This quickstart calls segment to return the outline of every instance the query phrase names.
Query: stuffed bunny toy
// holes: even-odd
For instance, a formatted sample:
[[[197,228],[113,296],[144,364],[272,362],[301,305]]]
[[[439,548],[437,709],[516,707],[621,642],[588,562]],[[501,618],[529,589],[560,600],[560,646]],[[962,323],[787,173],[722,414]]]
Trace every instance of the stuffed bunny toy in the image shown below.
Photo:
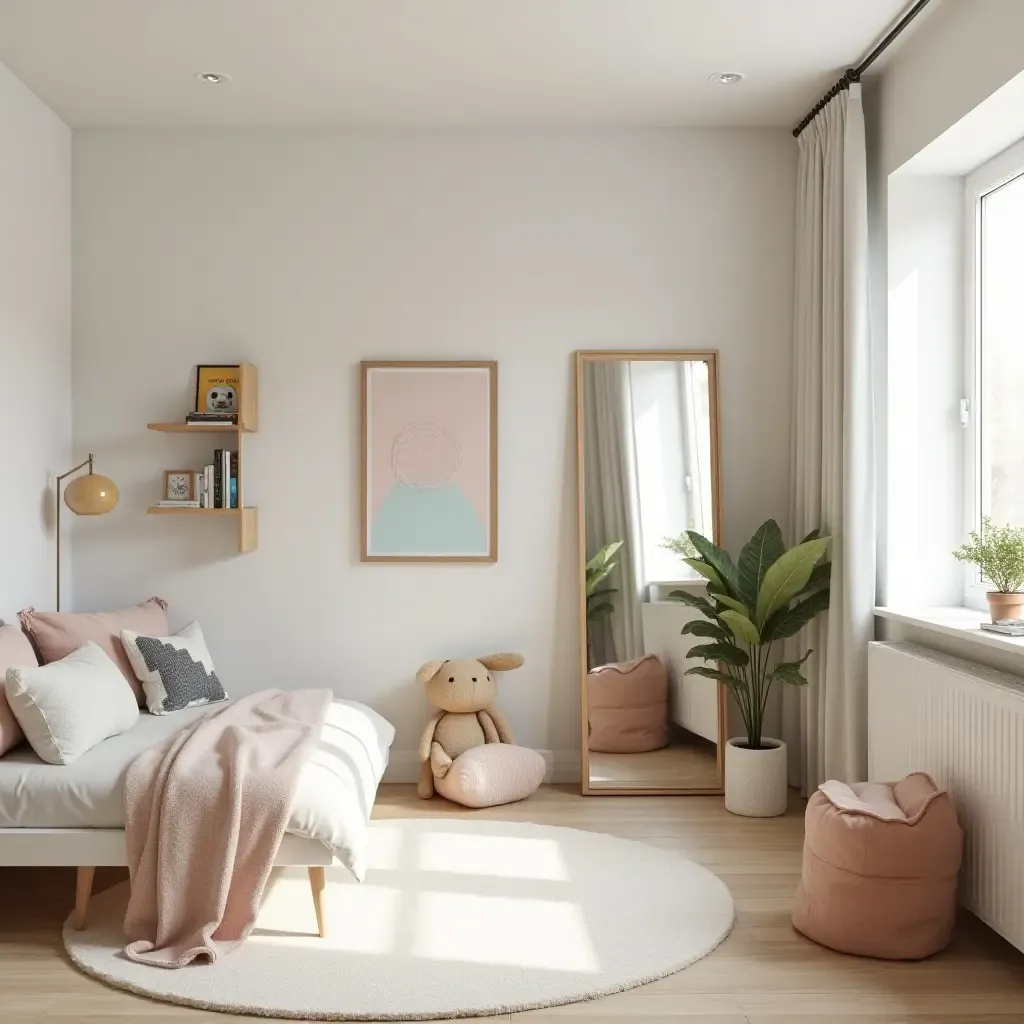
[[[503,716],[490,705],[498,693],[493,673],[515,669],[523,665],[524,659],[520,654],[500,653],[476,659],[435,660],[424,664],[416,674],[417,681],[426,685],[427,698],[438,710],[431,716],[423,733],[418,752],[420,764],[419,796],[427,800],[433,795],[435,779],[444,779],[454,760],[467,751],[486,744],[514,744],[513,734]]]

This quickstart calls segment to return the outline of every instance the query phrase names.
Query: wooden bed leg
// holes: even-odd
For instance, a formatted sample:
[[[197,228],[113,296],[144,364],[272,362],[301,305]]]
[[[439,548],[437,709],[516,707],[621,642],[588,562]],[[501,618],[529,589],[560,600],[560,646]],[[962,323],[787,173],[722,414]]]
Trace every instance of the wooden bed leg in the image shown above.
[[[77,930],[83,930],[86,926],[88,907],[92,891],[95,871],[95,867],[79,866],[77,870],[75,907],[73,922],[73,927]]]
[[[324,893],[326,886],[326,875],[324,866],[308,866],[308,873],[317,922],[319,937],[326,938],[326,925],[325,916]]]

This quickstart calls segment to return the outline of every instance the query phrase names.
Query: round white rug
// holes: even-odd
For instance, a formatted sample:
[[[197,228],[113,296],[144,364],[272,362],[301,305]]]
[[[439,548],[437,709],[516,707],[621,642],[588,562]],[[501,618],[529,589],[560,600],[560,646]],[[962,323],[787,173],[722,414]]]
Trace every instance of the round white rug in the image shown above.
[[[343,868],[329,873],[327,939],[319,938],[305,869],[275,870],[256,927],[243,947],[212,965],[202,962],[177,971],[140,965],[123,957],[122,923],[127,900],[127,882],[97,895],[91,903],[89,928],[79,933],[66,924],[63,943],[78,967],[114,985],[172,1003],[267,1016],[335,1020],[400,1020],[480,1016],[587,1000],[640,985],[680,970],[711,952],[729,934],[734,905],[726,885],[713,874],[674,852],[597,833],[521,823],[465,819],[399,819],[372,823],[370,870],[363,886],[349,881]]]

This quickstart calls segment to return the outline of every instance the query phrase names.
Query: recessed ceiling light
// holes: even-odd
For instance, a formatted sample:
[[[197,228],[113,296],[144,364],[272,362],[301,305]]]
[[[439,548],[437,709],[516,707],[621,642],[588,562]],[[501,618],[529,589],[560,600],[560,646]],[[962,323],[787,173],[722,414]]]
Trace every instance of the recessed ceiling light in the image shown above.
[[[219,73],[209,72],[196,73],[195,77],[202,82],[209,84],[221,84],[230,80],[228,75]]]
[[[734,85],[743,81],[745,76],[741,73],[737,72],[725,72],[723,73],[714,73],[709,76],[709,81],[714,84],[725,85]]]

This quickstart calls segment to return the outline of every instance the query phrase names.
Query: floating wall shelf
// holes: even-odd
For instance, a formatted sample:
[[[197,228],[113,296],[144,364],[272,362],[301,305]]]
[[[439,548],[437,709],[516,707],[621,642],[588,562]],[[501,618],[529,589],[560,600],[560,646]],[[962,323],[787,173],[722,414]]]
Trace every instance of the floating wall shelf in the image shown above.
[[[148,514],[206,517],[235,517],[238,522],[238,553],[248,553],[256,550],[258,542],[258,509],[244,506],[243,493],[244,466],[243,441],[244,435],[257,432],[258,426],[258,375],[256,367],[249,364],[240,364],[240,396],[239,421],[237,425],[221,425],[205,424],[191,426],[183,422],[152,422],[147,425],[150,430],[165,433],[200,434],[226,434],[235,436],[238,455],[237,497],[240,508],[179,508],[155,506],[148,509]]]

